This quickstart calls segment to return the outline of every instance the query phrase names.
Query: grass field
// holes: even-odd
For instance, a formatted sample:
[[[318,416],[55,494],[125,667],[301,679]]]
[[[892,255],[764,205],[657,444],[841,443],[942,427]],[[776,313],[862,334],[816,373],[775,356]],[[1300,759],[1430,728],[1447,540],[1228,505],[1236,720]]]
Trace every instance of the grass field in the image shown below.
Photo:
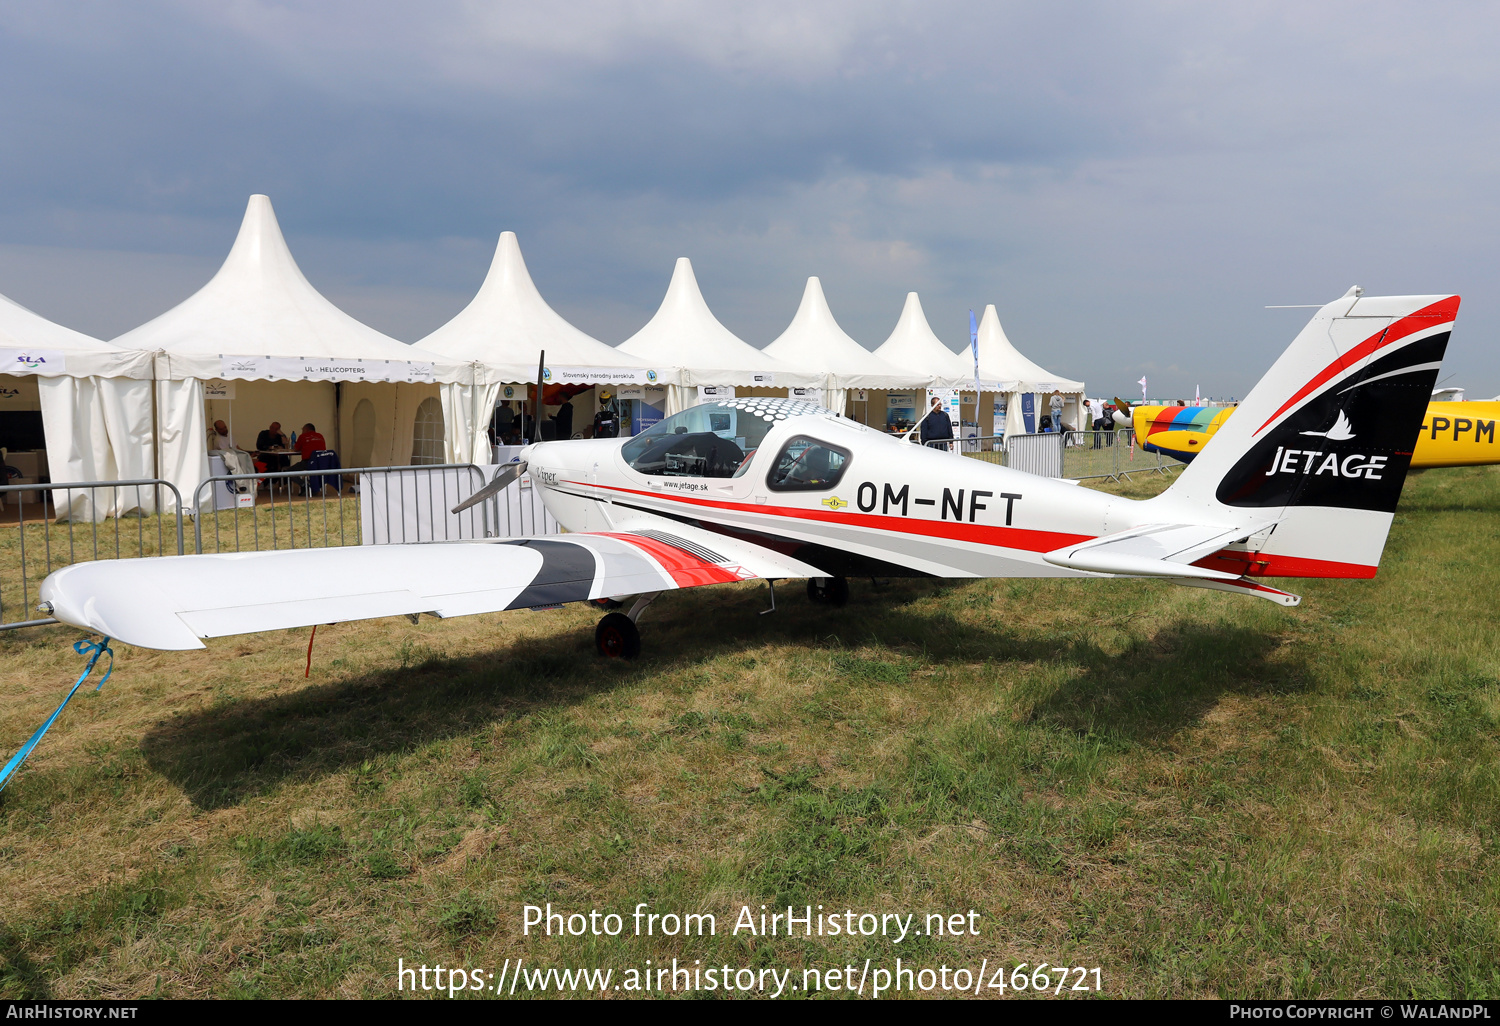
[[[118,648],[114,675],[101,693],[81,692],[0,802],[0,997],[393,996],[397,961],[495,970],[519,957],[536,966],[625,968],[665,960],[793,969],[874,964],[1099,966],[1104,994],[1136,996],[1500,996],[1500,745],[1500,468],[1433,471],[1410,478],[1378,579],[1370,582],[1284,582],[1306,597],[1300,609],[1149,582],[856,582],[846,609],[812,607],[790,586],[768,617],[763,584],[668,594],[643,617],[644,656],[630,665],[593,656],[594,611],[517,612],[444,622],[385,620],[319,629],[310,681],[303,678],[307,631],[220,640],[200,654]],[[49,713],[81,668],[70,628],[48,627],[0,635],[0,752],[8,756]],[[738,907],[789,904],[868,912],[982,912],[976,937],[787,939],[730,935]],[[522,904],[549,902],[562,911],[715,913],[716,937],[522,937]],[[1151,478],[1120,489],[1141,496],[1162,486]]]

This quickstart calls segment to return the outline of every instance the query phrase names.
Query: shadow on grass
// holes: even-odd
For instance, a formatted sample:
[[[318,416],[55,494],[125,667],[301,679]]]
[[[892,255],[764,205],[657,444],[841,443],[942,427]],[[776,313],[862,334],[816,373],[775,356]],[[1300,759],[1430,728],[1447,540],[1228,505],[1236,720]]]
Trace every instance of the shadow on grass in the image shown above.
[[[1200,720],[1227,694],[1286,694],[1308,689],[1311,673],[1302,658],[1269,660],[1280,644],[1279,639],[1262,631],[1228,624],[1205,624],[1185,620],[1136,643],[1123,654],[1098,659],[1098,652],[1079,660],[1089,671],[1077,675],[1033,705],[1030,720],[1084,733],[1157,744]]]
[[[37,1000],[51,998],[49,971],[36,963],[28,954],[25,942],[4,927],[0,927],[0,991],[17,999]]]
[[[602,667],[594,663],[592,637],[583,652],[579,631],[541,640],[526,640],[487,656],[456,659],[439,657],[266,698],[231,702],[176,719],[147,733],[141,749],[150,766],[181,787],[198,808],[211,809],[233,805],[278,786],[283,781],[313,779],[385,754],[410,750],[432,741],[473,733],[488,724],[555,706],[570,705],[656,667],[650,665]]]
[[[151,767],[182,788],[199,809],[232,806],[290,780],[310,780],[386,754],[411,750],[432,741],[470,734],[496,721],[578,703],[613,688],[768,644],[824,648],[867,643],[896,650],[917,649],[924,664],[1011,664],[1023,678],[1027,667],[1042,663],[1063,667],[1064,683],[1033,699],[1030,719],[1069,729],[1145,741],[1170,735],[1198,718],[1227,690],[1292,689],[1302,673],[1298,666],[1266,662],[1278,641],[1248,628],[1183,621],[1116,656],[1099,647],[1084,630],[1070,635],[966,624],[946,612],[914,612],[910,600],[956,589],[951,583],[901,581],[879,592],[866,592],[842,612],[784,601],[781,616],[759,617],[765,593],[745,590],[704,600],[670,601],[642,624],[646,654],[637,663],[604,663],[593,652],[591,632],[578,628],[549,638],[525,640],[485,656],[429,660],[267,698],[229,703],[182,717],[147,733],[141,748]],[[858,673],[843,673],[851,687],[862,681]]]

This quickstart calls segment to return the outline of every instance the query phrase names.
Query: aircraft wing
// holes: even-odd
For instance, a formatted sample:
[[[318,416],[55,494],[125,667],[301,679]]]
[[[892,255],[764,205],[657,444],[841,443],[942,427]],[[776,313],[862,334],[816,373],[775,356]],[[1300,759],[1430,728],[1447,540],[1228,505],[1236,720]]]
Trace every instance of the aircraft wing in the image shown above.
[[[161,557],[81,563],[53,573],[43,584],[40,595],[57,619],[141,647],[174,650],[204,648],[200,639],[366,618],[427,613],[445,617],[639,594],[752,579],[824,576],[816,568],[748,542],[673,524],[672,529],[568,534],[529,538]]]

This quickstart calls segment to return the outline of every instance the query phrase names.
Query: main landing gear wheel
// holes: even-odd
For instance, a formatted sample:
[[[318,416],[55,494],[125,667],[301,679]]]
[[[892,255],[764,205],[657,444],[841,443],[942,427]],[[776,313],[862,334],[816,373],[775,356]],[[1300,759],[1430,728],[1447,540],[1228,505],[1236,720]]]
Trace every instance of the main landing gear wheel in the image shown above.
[[[843,607],[847,602],[849,595],[849,586],[846,577],[839,576],[828,578],[808,578],[807,591],[809,600],[818,604],[826,604],[836,607]]]
[[[599,654],[607,658],[617,658],[632,659],[639,655],[641,644],[640,636],[636,625],[627,614],[614,612],[605,616],[596,627],[596,644]]]

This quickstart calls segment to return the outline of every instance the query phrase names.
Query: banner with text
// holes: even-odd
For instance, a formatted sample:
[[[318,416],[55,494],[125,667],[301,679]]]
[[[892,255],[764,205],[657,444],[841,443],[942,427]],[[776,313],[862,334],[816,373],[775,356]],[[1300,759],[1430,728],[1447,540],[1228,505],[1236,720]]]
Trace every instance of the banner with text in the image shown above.
[[[316,357],[223,356],[221,377],[227,379],[254,380],[307,380],[430,383],[435,381],[434,365],[430,362],[364,359],[340,359]]]
[[[645,369],[610,367],[548,366],[543,371],[544,382],[553,383],[584,384],[620,384],[647,385],[656,383],[660,376],[655,369]]]

